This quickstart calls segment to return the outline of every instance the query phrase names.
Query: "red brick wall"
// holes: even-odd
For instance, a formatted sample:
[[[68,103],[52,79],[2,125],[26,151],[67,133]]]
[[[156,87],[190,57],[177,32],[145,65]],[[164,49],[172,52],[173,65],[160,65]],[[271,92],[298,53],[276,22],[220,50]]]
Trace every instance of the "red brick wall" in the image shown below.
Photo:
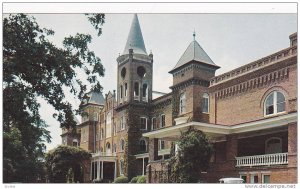
[[[293,103],[297,97],[297,73],[295,64],[286,67],[284,63],[278,63],[278,65],[272,65],[276,66],[268,69],[263,69],[256,73],[247,75],[243,78],[239,78],[235,80],[225,83],[219,86],[214,86],[210,88],[211,92],[210,105],[210,122],[213,123],[227,125],[231,125],[253,121],[265,118],[264,117],[264,100],[267,95],[273,90],[278,90],[282,91],[285,95],[286,99],[286,108],[287,112],[288,112],[295,108]],[[275,70],[284,70],[288,67],[288,74],[278,78],[269,79],[264,77],[267,81],[263,83],[258,85],[254,85],[254,83],[249,82],[247,83],[250,79],[259,78],[269,73],[277,72]],[[232,86],[242,86],[233,82],[241,83],[246,82],[241,91],[234,94],[233,93],[229,94],[229,90],[233,90]],[[224,92],[223,88],[228,90]]]

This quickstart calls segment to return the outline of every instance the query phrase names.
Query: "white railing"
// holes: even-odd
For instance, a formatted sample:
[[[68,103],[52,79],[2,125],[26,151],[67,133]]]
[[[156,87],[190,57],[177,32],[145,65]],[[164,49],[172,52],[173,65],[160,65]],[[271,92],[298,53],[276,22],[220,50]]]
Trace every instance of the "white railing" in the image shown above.
[[[108,152],[96,152],[98,153],[94,153],[93,152],[92,157],[101,156],[105,157],[110,156],[116,156],[116,153]]]
[[[147,102],[148,102],[148,98],[146,97],[142,97],[142,101]]]
[[[139,102],[139,99],[140,101],[139,96],[134,96],[134,100],[138,100]]]
[[[273,165],[279,165],[288,164],[288,153],[277,153],[275,154],[266,154],[262,155],[250,156],[236,157],[237,162],[236,167],[252,166],[256,166]]]

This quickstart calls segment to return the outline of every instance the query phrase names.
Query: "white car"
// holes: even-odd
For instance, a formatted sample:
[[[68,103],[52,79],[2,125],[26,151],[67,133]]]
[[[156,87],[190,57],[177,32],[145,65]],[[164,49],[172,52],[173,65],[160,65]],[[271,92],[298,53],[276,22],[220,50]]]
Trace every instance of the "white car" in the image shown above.
[[[240,178],[223,178],[219,179],[220,184],[221,183],[228,184],[239,184],[244,183],[244,180]]]

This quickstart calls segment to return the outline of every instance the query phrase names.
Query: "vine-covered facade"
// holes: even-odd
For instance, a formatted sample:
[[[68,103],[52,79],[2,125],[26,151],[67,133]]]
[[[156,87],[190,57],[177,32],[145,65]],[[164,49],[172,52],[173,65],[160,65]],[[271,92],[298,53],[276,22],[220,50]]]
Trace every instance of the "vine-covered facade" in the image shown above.
[[[173,69],[169,72],[173,77],[173,84],[170,88],[172,92],[153,99],[153,66],[155,62],[152,53],[148,54],[146,50],[137,15],[134,16],[124,52],[117,59],[117,91],[110,92],[104,96],[100,93],[91,92],[86,95],[86,99],[81,104],[84,111],[81,122],[77,126],[77,135],[63,129],[62,142],[66,145],[77,145],[91,152],[92,156],[90,166],[85,171],[85,183],[103,179],[112,182],[117,176],[126,175],[129,179],[138,175],[146,175],[148,183],[168,182],[170,150],[172,145],[176,145],[181,133],[191,127],[203,131],[209,138],[214,148],[214,153],[210,161],[210,168],[201,175],[201,182],[216,183],[221,177],[242,177],[246,183],[297,183],[297,33],[290,35],[290,46],[280,51],[220,75],[216,76],[215,73],[220,67],[214,63],[195,39],[189,45]]]

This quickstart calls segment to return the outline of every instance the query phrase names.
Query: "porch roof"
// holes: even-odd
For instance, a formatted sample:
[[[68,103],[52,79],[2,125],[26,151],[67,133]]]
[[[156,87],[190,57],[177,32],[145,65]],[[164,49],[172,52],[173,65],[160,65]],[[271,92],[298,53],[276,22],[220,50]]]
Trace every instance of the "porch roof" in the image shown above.
[[[189,127],[193,127],[204,132],[210,137],[217,137],[232,134],[242,133],[261,130],[274,128],[288,124],[288,123],[297,122],[297,111],[296,113],[286,114],[278,116],[260,120],[246,123],[239,124],[231,126],[211,124],[212,123],[194,122],[189,122],[176,125],[149,132],[143,134],[144,137],[153,138],[163,138],[173,140],[178,139],[182,132],[186,131]]]

